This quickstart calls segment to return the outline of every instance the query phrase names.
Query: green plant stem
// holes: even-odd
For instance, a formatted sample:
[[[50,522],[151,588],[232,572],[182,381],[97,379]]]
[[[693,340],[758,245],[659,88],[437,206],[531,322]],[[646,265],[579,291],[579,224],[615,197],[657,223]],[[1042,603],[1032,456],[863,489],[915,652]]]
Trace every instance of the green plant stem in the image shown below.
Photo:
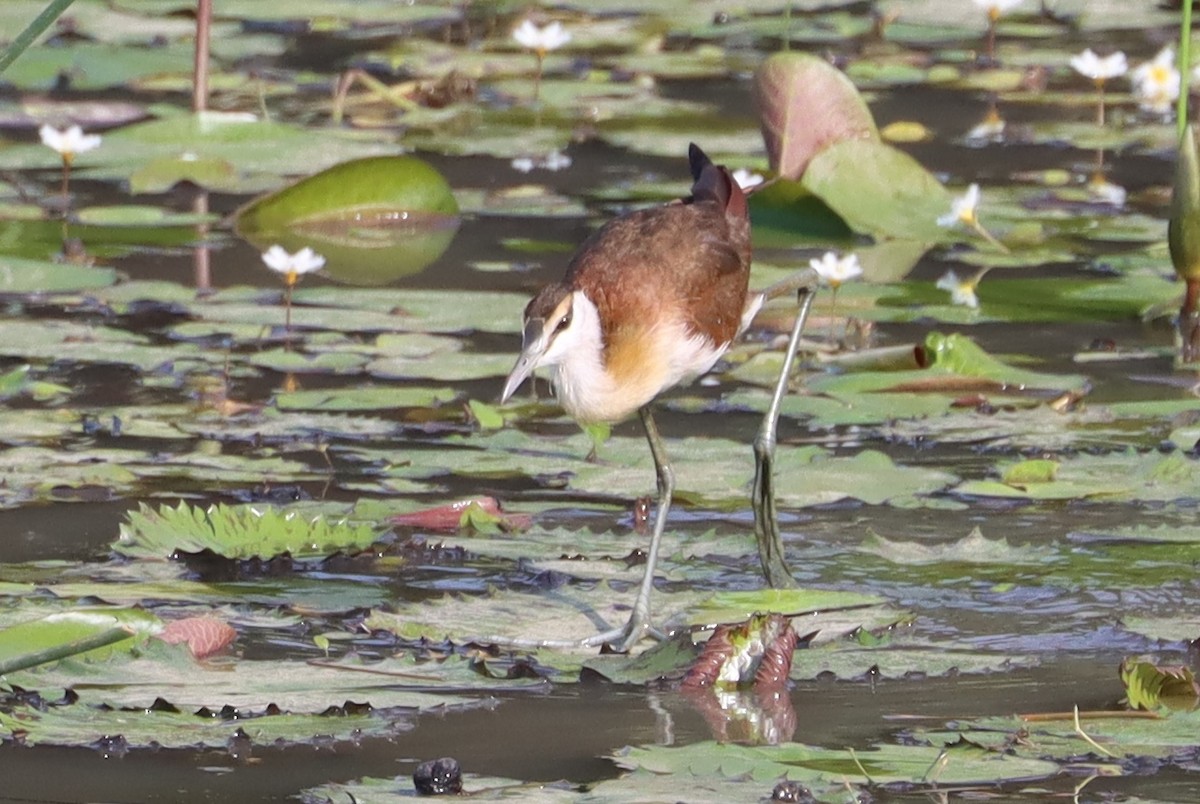
[[[1185,0],[1182,5],[1180,29],[1179,58],[1180,88],[1177,103],[1177,135],[1180,140],[1184,135],[1188,119],[1188,100],[1190,69],[1190,53],[1192,4],[1191,0]]]
[[[71,161],[64,156],[62,163],[62,172],[61,191],[63,206],[63,214],[65,220],[69,206],[69,182],[71,166]]]
[[[971,228],[991,245],[1001,252],[1006,254],[1011,253],[1010,249],[989,232],[978,220],[973,220],[971,224]]]
[[[88,637],[42,650],[10,657],[0,660],[0,675],[16,672],[71,657],[85,652],[117,643],[135,635],[134,631],[126,627],[114,627]]]
[[[291,321],[292,295],[295,281],[291,279],[286,286],[285,293],[285,331],[290,349]]]
[[[533,101],[535,105],[540,101],[540,91],[545,55],[544,51],[538,50],[535,54],[537,61],[537,69],[533,97]]]
[[[45,9],[19,34],[15,37],[10,45],[0,56],[0,74],[24,52],[28,49],[41,34],[45,32],[56,19],[64,13],[75,0],[52,0]]]

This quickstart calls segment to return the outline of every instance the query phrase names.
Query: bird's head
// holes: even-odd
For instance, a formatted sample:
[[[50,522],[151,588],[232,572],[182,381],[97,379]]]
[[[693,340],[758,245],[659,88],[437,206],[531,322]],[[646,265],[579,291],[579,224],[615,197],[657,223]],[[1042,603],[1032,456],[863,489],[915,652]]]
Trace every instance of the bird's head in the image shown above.
[[[523,344],[519,357],[505,384],[501,397],[501,403],[507,401],[522,383],[538,368],[558,365],[566,361],[575,350],[583,346],[589,319],[595,319],[595,308],[581,291],[572,289],[564,285],[553,285],[542,289],[529,303],[524,312]],[[598,336],[598,323],[591,327]]]

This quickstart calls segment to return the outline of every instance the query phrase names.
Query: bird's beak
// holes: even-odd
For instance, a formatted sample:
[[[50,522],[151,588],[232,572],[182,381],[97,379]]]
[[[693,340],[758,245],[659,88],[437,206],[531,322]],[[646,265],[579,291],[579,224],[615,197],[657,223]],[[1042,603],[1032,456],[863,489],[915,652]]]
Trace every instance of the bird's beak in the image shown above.
[[[523,347],[514,367],[508,376],[500,398],[501,404],[505,403],[528,377],[532,374],[545,352],[547,345],[542,337],[543,323],[539,321],[530,321],[525,328],[523,339]]]

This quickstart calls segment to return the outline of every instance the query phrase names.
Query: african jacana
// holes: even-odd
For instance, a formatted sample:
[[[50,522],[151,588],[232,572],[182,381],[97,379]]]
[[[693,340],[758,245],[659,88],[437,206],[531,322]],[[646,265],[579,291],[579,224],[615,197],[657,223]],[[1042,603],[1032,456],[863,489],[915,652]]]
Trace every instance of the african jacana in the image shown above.
[[[754,294],[748,293],[751,256],[750,224],[746,196],[725,167],[716,165],[693,143],[688,152],[694,182],[691,197],[659,207],[634,211],[608,222],[585,241],[569,263],[562,281],[542,289],[525,307],[522,350],[501,394],[505,402],[537,368],[548,367],[558,400],[566,412],[580,423],[617,422],[638,411],[656,466],[659,500],[644,576],[627,625],[582,641],[591,646],[610,642],[624,652],[645,635],[656,634],[650,623],[650,600],[656,562],[674,488],[674,475],[649,405],[663,391],[707,373],[767,300],[795,283]]]

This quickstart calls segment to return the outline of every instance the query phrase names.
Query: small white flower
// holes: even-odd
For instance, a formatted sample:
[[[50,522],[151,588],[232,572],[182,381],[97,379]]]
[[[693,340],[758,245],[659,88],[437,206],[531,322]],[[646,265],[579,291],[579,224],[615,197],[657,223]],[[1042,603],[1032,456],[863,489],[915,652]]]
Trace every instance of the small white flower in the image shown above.
[[[995,19],[1012,9],[1021,4],[1024,0],[973,0],[974,4],[978,7],[986,11],[991,18]]]
[[[966,133],[966,140],[998,141],[1002,139],[1006,128],[1006,122],[993,107],[981,122],[977,124]]]
[[[286,281],[289,286],[294,285],[300,275],[310,273],[320,269],[325,265],[325,258],[308,247],[303,248],[294,254],[290,254],[281,246],[277,244],[272,246],[261,255],[263,262],[271,269],[286,276]]]
[[[850,253],[841,258],[834,252],[830,251],[825,253],[820,259],[810,259],[810,265],[817,273],[823,282],[836,290],[844,282],[862,275],[863,271],[857,257],[854,253]]]
[[[763,176],[743,168],[738,168],[731,173],[732,177],[742,190],[746,190],[758,186],[764,182]]]
[[[979,301],[976,292],[978,278],[967,280],[961,280],[953,270],[949,270],[937,281],[936,288],[947,291],[951,294],[951,300],[953,304],[966,306],[972,309],[978,309]]]
[[[1089,182],[1087,186],[1090,195],[1097,201],[1116,207],[1124,206],[1127,196],[1127,192],[1125,188],[1105,180],[1102,175],[1096,174]]]
[[[59,130],[47,124],[40,127],[39,134],[43,144],[60,154],[66,162],[71,162],[75,155],[95,149],[101,144],[102,139],[100,135],[85,135],[80,126],[74,125],[64,130]]]
[[[952,201],[951,211],[937,219],[937,225],[944,227],[950,227],[961,223],[973,227],[977,222],[977,209],[980,199],[980,189],[978,184],[972,182],[963,196]]]
[[[1150,111],[1161,113],[1169,112],[1172,105],[1179,96],[1181,77],[1175,65],[1175,53],[1173,47],[1167,46],[1160,51],[1152,61],[1141,64],[1129,74],[1141,107]]]
[[[526,156],[514,158],[510,164],[513,169],[522,173],[528,173],[536,168],[551,171],[558,171],[570,167],[573,159],[568,155],[559,151],[554,151],[542,157],[532,157]]]
[[[559,21],[554,21],[543,27],[538,26],[527,18],[512,33],[513,38],[522,46],[542,55],[549,51],[556,50],[571,41],[572,37]]]
[[[570,167],[572,163],[571,157],[564,153],[559,151],[553,151],[542,160],[540,165],[543,169],[551,171],[559,171]]]
[[[1098,83],[1126,74],[1128,68],[1125,53],[1117,51],[1105,57],[1100,57],[1089,48],[1070,59],[1070,64],[1076,71]]]

